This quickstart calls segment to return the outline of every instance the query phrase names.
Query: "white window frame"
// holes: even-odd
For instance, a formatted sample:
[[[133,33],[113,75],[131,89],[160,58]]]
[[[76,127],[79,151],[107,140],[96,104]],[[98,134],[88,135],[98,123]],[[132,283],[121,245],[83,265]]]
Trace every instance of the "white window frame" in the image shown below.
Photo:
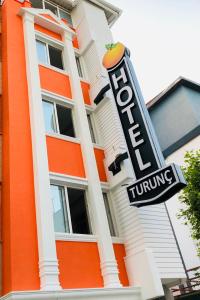
[[[80,80],[87,82],[88,82],[88,78],[87,76],[85,64],[82,56],[77,50],[76,48],[75,51],[75,57],[78,57],[79,60],[82,73],[83,76],[82,77],[79,75]],[[78,68],[76,65],[77,69],[78,69]]]
[[[104,149],[102,145],[100,132],[99,131],[96,125],[96,121],[94,115],[94,109],[90,107],[92,106],[86,105],[85,106],[86,110],[86,114],[89,115],[90,115],[91,121],[93,128],[95,138],[96,142],[97,143],[93,143],[94,146],[100,149]]]
[[[38,41],[45,44],[47,56],[47,63],[41,62],[40,62],[38,58],[38,64],[41,65],[48,66],[46,67],[51,68],[57,71],[62,73],[66,73],[66,65],[64,59],[63,50],[64,52],[64,47],[63,43],[58,41],[58,42],[51,39],[47,38],[36,32],[35,37],[35,44]],[[61,69],[57,67],[50,64],[50,60],[49,51],[48,45],[49,45],[57,49],[61,50],[61,56],[63,67],[63,69]]]
[[[64,215],[67,214],[67,217],[69,225],[69,232],[55,232],[56,237],[58,237],[58,239],[66,240],[71,239],[75,239],[79,240],[83,238],[83,239],[92,240],[90,241],[96,240],[96,236],[94,236],[93,231],[93,224],[90,205],[88,197],[87,188],[79,185],[67,183],[59,183],[50,178],[50,185],[53,185],[63,187],[64,191],[64,196],[65,198],[63,202],[63,205],[65,205],[63,213]],[[84,191],[85,199],[84,198],[85,203],[86,211],[90,233],[86,234],[81,234],[73,233],[71,217],[70,210],[68,193],[66,189],[70,188]]]
[[[92,112],[87,110],[86,109],[87,119],[89,128],[90,130],[90,125],[88,119],[88,115],[90,118],[91,124],[92,128],[91,128],[93,132],[93,136],[95,140],[95,142],[93,141],[91,142],[95,145],[97,144],[98,146],[98,136],[96,130],[96,128]],[[92,135],[90,131],[91,138],[92,140]]]
[[[57,15],[56,16],[60,19],[61,19],[60,14],[60,10],[61,10],[70,15],[70,19],[71,17],[71,13],[66,9],[59,5],[52,2],[48,0],[40,0],[42,1],[42,5],[43,9],[47,9],[45,7],[45,2],[55,7],[57,11]],[[71,22],[72,24],[69,25],[73,26],[73,23]]]
[[[55,122],[56,128],[56,132],[49,132],[45,131],[46,135],[51,136],[61,137],[65,140],[74,141],[72,142],[77,141],[79,144],[79,140],[77,139],[78,133],[77,129],[75,124],[76,124],[74,109],[74,105],[71,100],[67,100],[67,98],[59,97],[52,97],[50,93],[47,93],[43,92],[42,95],[42,102],[44,99],[44,101],[52,103],[54,107]],[[69,109],[71,109],[72,120],[75,136],[76,137],[73,137],[61,134],[60,131],[59,126],[57,113],[56,104],[63,106]]]
[[[113,206],[112,198],[109,191],[110,190],[102,189],[102,195],[105,194],[107,195],[108,203],[110,209],[111,217],[115,233],[115,236],[111,236],[114,242],[115,240],[118,241],[120,239],[119,232],[115,216],[115,210]],[[105,206],[106,214],[106,215],[108,219],[107,212],[106,208]]]

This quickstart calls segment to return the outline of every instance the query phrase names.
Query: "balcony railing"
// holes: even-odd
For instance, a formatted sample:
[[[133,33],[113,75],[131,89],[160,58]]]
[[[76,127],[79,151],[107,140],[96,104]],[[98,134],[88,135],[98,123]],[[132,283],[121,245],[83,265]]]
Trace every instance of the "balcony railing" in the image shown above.
[[[181,284],[175,287],[172,287],[171,290],[175,299],[181,299],[183,295],[187,295],[198,294],[198,291],[200,294],[200,266],[193,268],[186,271],[188,276],[186,277],[188,277],[185,283],[183,284]]]

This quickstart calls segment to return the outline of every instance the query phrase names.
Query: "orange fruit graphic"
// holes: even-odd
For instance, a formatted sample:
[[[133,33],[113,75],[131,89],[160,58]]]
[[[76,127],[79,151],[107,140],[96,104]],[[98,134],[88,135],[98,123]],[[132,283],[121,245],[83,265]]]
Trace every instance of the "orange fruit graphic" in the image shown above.
[[[119,63],[123,56],[125,51],[125,46],[121,43],[119,42],[115,44],[108,45],[107,48],[108,49],[103,58],[103,66],[107,69],[109,69],[113,67],[118,63]]]

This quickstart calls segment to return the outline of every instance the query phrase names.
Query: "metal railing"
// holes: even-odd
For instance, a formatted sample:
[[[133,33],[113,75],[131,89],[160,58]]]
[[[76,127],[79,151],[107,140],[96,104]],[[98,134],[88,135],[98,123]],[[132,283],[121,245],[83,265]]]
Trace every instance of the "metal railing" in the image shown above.
[[[186,282],[175,287],[172,287],[171,290],[175,299],[177,299],[183,295],[188,295],[194,293],[200,292],[200,266],[193,268],[186,271],[188,276]]]

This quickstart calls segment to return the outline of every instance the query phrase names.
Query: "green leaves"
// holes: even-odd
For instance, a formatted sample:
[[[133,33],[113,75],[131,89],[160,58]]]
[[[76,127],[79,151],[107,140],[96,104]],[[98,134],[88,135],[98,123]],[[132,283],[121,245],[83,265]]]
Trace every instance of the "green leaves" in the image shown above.
[[[110,44],[106,44],[105,46],[107,50],[111,50],[111,49],[115,48],[116,44],[117,43],[112,43]]]
[[[185,156],[185,165],[182,169],[186,180],[188,185],[184,189],[178,199],[183,203],[183,209],[180,210],[178,217],[184,219],[184,224],[190,225],[192,233],[192,238],[196,240],[198,249],[198,254],[200,257],[200,150],[195,151],[187,152]]]

